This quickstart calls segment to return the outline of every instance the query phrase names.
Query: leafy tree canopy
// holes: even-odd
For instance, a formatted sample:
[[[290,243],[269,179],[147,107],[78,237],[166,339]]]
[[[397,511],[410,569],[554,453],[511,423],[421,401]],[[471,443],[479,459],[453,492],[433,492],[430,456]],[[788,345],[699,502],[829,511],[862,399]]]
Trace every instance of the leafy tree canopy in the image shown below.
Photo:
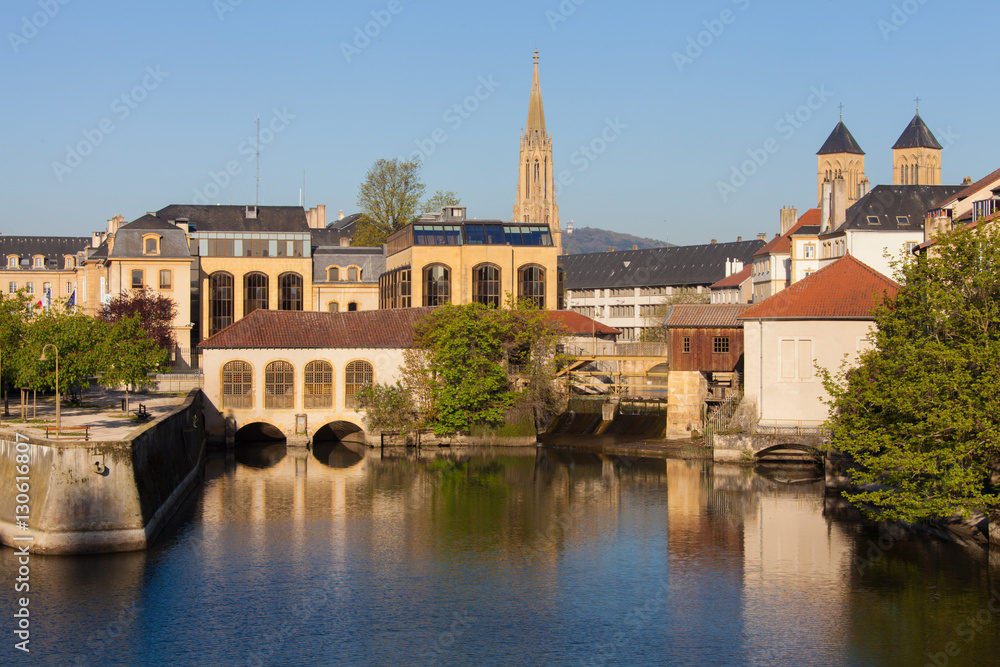
[[[171,299],[148,288],[144,289],[123,292],[105,305],[99,315],[100,319],[112,324],[137,315],[139,326],[161,348],[170,352],[176,345],[172,326],[176,311],[176,305]]]
[[[358,224],[358,230],[352,239],[352,244],[358,246],[378,246],[386,242],[389,236],[411,222],[418,216],[420,200],[426,189],[419,176],[421,165],[419,159],[404,161],[395,158],[391,160],[380,159],[370,168],[359,188],[357,204],[365,219]]]
[[[421,207],[421,213],[438,213],[444,208],[450,206],[461,206],[461,201],[454,191],[447,191],[437,190]]]
[[[1000,507],[1000,497],[990,478],[1000,457],[1000,304],[1000,234],[993,223],[974,230],[962,230],[939,238],[931,256],[901,266],[902,289],[894,300],[888,302],[875,314],[874,349],[862,356],[858,366],[833,374],[823,371],[825,385],[831,397],[832,446],[854,459],[853,480],[865,490],[846,496],[873,519],[913,521],[964,514]]]

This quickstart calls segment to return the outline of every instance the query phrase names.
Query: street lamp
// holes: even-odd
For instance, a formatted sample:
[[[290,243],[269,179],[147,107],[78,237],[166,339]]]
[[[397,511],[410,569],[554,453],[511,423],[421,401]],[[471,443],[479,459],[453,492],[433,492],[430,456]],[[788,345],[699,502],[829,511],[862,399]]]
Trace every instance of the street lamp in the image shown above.
[[[59,380],[58,376],[59,368],[59,354],[58,347],[54,344],[48,343],[43,346],[42,353],[39,359],[41,361],[47,361],[46,353],[46,349],[51,346],[55,351],[55,385],[56,417],[56,438],[59,438],[61,431],[61,420],[60,403]]]

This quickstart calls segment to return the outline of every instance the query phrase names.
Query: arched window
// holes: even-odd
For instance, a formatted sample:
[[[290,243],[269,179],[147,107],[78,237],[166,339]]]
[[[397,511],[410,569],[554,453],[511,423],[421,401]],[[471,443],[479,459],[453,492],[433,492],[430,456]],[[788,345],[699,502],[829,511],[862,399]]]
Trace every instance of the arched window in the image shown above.
[[[360,268],[353,266],[348,268],[347,274],[349,282],[358,282],[360,279]]]
[[[268,364],[265,368],[265,398],[264,405],[265,409],[294,409],[294,370],[290,363],[283,361],[276,361]]]
[[[303,311],[303,280],[302,276],[296,273],[286,273],[279,276],[279,284],[278,309],[288,311]]]
[[[518,271],[518,299],[527,298],[533,299],[540,309],[545,309],[545,271],[542,267],[535,265],[522,266]]]
[[[473,302],[495,307],[499,309],[501,305],[501,271],[498,266],[491,264],[481,264],[473,268],[472,281],[473,285],[472,294]]]
[[[328,267],[328,272],[327,279],[331,282],[335,282],[340,280],[340,271],[339,267],[335,266]]]
[[[313,361],[306,364],[304,371],[304,386],[303,405],[304,409],[315,408],[333,408],[333,369],[331,364],[325,361]]]
[[[450,301],[450,270],[446,265],[434,264],[424,268],[424,275],[423,306],[438,306],[446,304]]]
[[[354,312],[358,311],[358,305],[357,303],[352,301],[353,302],[349,302],[348,307],[348,312]]]
[[[258,309],[268,309],[269,305],[268,300],[268,296],[269,280],[266,274],[254,272],[244,275],[244,317]]]
[[[372,384],[374,379],[374,374],[372,365],[366,361],[353,361],[346,366],[345,373],[345,407],[351,409],[356,408],[356,402],[355,397],[359,390]]]
[[[234,323],[234,280],[231,274],[224,272],[218,272],[211,275],[209,281],[209,336]]]
[[[339,303],[335,301],[328,303],[328,312],[339,312]]]
[[[222,409],[253,409],[253,370],[251,365],[244,361],[231,361],[224,364],[222,371]]]

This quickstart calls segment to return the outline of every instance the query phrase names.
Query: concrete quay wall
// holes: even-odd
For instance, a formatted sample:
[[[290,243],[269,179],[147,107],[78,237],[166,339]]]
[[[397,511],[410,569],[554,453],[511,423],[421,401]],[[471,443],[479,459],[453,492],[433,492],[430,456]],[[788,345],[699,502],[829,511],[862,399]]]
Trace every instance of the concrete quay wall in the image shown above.
[[[8,546],[27,546],[34,553],[62,555],[142,550],[148,547],[188,494],[198,486],[205,459],[205,437],[201,390],[191,391],[184,403],[163,417],[137,428],[125,440],[104,442],[54,441],[9,433],[0,434],[0,542]],[[19,483],[25,453],[28,457],[28,510],[27,531],[17,526]],[[30,542],[13,539],[31,535]]]

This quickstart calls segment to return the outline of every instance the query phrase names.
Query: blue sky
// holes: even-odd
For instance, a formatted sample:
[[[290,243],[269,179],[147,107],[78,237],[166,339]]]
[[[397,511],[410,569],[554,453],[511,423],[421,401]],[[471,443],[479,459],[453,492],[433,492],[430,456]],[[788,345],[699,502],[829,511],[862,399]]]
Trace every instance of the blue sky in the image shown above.
[[[86,235],[118,212],[130,220],[174,202],[253,203],[255,193],[254,133],[258,114],[263,128],[260,203],[298,205],[305,171],[305,205],[327,204],[329,215],[355,211],[358,186],[373,161],[424,151],[423,179],[429,190],[455,190],[474,218],[511,218],[520,132],[526,120],[534,48],[540,50],[542,87],[557,172],[567,172],[558,199],[562,221],[690,244],[776,231],[781,206],[815,207],[816,152],[836,123],[842,102],[845,122],[867,154],[867,175],[874,184],[891,182],[891,146],[912,117],[918,93],[922,116],[944,146],[943,182],[980,177],[996,168],[1000,136],[991,66],[997,61],[989,37],[975,28],[997,23],[997,4],[984,2],[850,0],[666,2],[612,2],[600,0],[483,3],[409,0],[369,0],[347,3],[247,0],[178,0],[153,3],[73,0],[6,0],[0,10],[0,71],[4,80],[0,229],[3,234]],[[719,184],[755,154],[759,164],[740,186],[720,194]]]

